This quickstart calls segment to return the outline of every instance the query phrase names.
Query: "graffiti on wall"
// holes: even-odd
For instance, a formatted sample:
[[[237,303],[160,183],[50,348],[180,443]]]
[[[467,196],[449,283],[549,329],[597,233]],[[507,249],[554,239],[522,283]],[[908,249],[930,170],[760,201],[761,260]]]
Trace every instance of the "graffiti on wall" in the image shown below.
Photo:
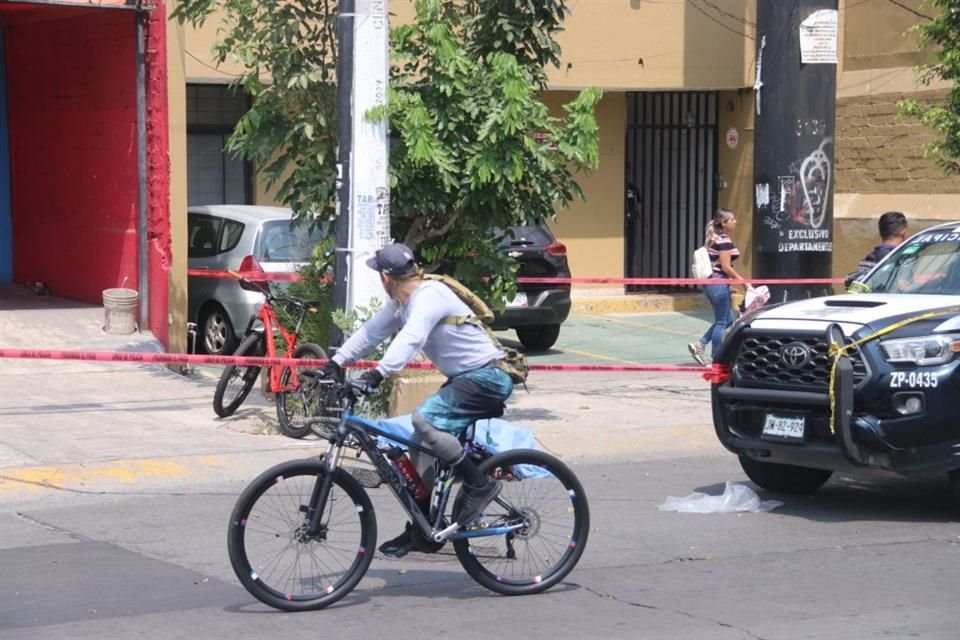
[[[833,250],[830,225],[826,224],[832,185],[832,163],[826,150],[833,142],[832,137],[822,137],[817,148],[789,165],[787,174],[778,176],[773,183],[762,183],[755,185],[756,210],[764,226],[778,232],[778,252],[802,251],[827,252]],[[797,136],[820,130],[815,121],[798,122]]]

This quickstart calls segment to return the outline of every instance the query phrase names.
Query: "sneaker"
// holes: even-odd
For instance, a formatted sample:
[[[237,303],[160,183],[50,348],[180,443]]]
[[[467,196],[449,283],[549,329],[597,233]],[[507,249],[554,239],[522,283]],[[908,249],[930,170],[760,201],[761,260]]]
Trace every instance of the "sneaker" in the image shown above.
[[[500,481],[492,480],[483,485],[479,486],[464,484],[464,495],[462,503],[456,519],[461,526],[465,526],[482,514],[483,509],[498,496],[501,490],[502,486]]]
[[[408,522],[405,527],[404,532],[379,546],[378,550],[386,557],[397,559],[404,557],[408,553],[415,548],[412,533],[412,524]]]
[[[700,342],[688,343],[688,349],[691,355],[697,363],[698,362],[701,366],[706,366],[707,364],[705,360],[705,348]]]

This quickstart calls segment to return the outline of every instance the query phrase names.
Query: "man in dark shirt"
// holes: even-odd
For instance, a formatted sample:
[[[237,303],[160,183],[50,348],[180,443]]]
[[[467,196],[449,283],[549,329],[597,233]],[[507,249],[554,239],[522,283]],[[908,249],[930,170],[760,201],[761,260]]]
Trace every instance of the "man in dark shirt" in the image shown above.
[[[891,251],[907,238],[907,220],[904,214],[898,211],[888,211],[880,216],[878,223],[878,229],[882,242],[873,249],[857,266],[857,270],[847,275],[845,281],[845,287],[849,287],[853,282],[861,279],[881,260]]]

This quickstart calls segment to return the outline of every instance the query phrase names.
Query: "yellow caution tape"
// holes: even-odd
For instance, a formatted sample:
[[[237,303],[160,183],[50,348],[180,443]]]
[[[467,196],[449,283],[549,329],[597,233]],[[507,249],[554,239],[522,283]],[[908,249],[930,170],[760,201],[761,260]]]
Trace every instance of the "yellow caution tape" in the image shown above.
[[[835,434],[835,396],[834,385],[836,369],[840,358],[849,355],[852,350],[861,345],[876,339],[915,322],[938,316],[960,313],[960,306],[958,306],[925,313],[899,321],[858,340],[852,342],[846,345],[831,342],[828,348],[828,354],[832,359],[828,384],[830,412],[829,426],[831,434]]]

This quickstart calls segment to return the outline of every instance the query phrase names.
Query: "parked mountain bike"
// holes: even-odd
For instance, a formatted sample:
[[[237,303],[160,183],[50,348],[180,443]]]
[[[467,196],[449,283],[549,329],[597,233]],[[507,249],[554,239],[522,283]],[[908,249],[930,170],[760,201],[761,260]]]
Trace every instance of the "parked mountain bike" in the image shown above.
[[[464,491],[457,492],[452,509],[448,508],[456,478],[452,467],[438,460],[435,464],[436,479],[428,502],[419,504],[398,470],[389,459],[382,439],[424,452],[418,444],[386,432],[374,424],[351,413],[360,393],[351,384],[316,378],[316,372],[305,372],[302,383],[326,401],[328,417],[312,417],[306,422],[330,444],[320,457],[284,462],[265,471],[242,492],[230,517],[227,546],[232,567],[243,586],[257,599],[280,610],[300,611],[324,608],[344,597],[359,583],[371,563],[377,543],[377,524],[373,505],[364,487],[340,465],[347,449],[357,449],[366,455],[411,519],[413,536],[419,552],[435,552],[449,541],[465,571],[481,585],[499,594],[516,595],[539,593],[557,584],[575,567],[585,549],[589,530],[588,500],[579,481],[566,465],[547,453],[529,449],[508,450],[494,455],[473,440],[471,427],[461,439],[481,470],[504,483],[499,496],[470,524],[455,521]]]
[[[274,334],[283,338],[285,345],[283,357],[326,359],[327,355],[320,346],[312,343],[297,344],[306,313],[316,313],[315,302],[274,295],[269,289],[245,278],[238,273],[229,272],[239,279],[241,288],[262,293],[266,300],[248,323],[242,339],[233,355],[278,357]],[[281,432],[289,437],[301,438],[310,433],[310,427],[303,422],[308,418],[320,414],[321,407],[309,404],[317,400],[300,392],[296,367],[271,366],[269,370],[268,390],[274,394]],[[213,409],[219,417],[231,416],[242,404],[254,386],[261,371],[261,366],[248,366],[228,365],[222,372],[214,394]],[[277,316],[274,305],[281,305],[298,310],[299,314],[294,330],[288,332]]]

